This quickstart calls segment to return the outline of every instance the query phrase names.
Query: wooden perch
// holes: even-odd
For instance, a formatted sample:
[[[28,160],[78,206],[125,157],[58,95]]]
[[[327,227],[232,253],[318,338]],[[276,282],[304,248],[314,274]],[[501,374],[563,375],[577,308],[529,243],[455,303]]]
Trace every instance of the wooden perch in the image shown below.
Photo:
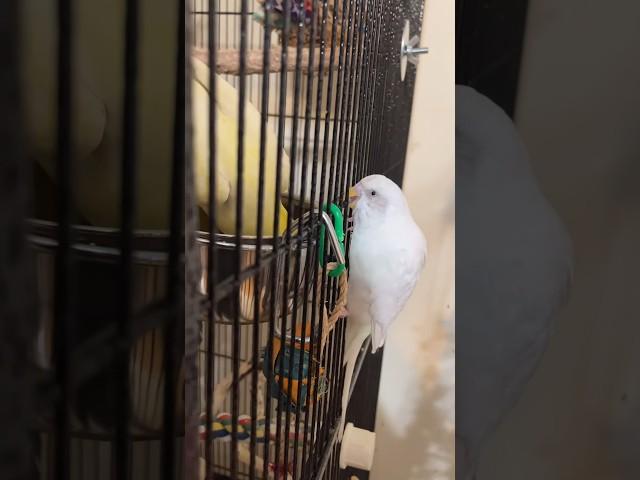
[[[219,74],[224,74],[239,75],[239,65],[240,51],[236,49],[221,49],[216,52],[216,72]],[[246,58],[246,74],[263,74],[263,49],[253,49],[247,51]],[[271,51],[270,57],[269,72],[274,73],[280,72],[282,64],[281,59],[281,48],[275,46]],[[295,71],[296,67],[296,48],[288,46],[286,71]],[[309,71],[309,49],[306,47],[302,49],[301,63],[300,61],[301,69],[305,73]],[[193,48],[192,55],[209,65],[208,50],[204,49]],[[319,48],[315,53],[314,63],[312,67],[312,71],[318,71],[320,63],[319,58]],[[327,54],[324,59],[324,71],[328,73],[329,63],[329,55]],[[334,68],[338,67],[336,62]]]

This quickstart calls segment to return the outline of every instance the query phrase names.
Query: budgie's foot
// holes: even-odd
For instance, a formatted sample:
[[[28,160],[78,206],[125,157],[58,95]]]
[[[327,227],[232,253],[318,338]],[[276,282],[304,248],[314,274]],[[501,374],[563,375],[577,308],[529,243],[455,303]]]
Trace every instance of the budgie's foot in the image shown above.
[[[345,318],[349,316],[349,312],[347,308],[344,306],[338,306],[337,310],[336,311],[337,318]]]

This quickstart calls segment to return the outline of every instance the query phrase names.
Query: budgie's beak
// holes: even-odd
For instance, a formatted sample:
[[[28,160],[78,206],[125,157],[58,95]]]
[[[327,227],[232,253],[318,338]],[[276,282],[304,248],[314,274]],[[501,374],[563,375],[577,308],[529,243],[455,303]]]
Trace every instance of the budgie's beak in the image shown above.
[[[349,205],[351,208],[355,207],[360,195],[356,186],[352,186],[349,190]]]

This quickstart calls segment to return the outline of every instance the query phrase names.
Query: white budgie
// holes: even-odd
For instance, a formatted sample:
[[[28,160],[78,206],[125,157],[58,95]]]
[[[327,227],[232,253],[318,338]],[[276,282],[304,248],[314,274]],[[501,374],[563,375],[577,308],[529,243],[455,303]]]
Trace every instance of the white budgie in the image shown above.
[[[349,317],[347,323],[344,361],[346,368],[342,401],[342,419],[339,428],[339,438],[343,434],[349,390],[356,361],[363,342],[371,333],[371,350],[375,353],[383,344],[389,327],[403,309],[415,286],[426,261],[426,241],[421,231],[412,218],[407,202],[400,188],[389,179],[381,175],[370,175],[350,189],[350,200],[354,205],[353,219],[354,226],[349,253],[349,294],[348,303]]]
[[[505,113],[488,99],[468,87],[458,87],[456,93],[456,282],[457,297],[456,317],[456,478],[463,480],[474,478],[481,449],[506,413],[518,400],[545,350],[555,314],[566,299],[572,268],[570,241],[563,225],[541,193],[531,172],[525,151],[512,122]]]

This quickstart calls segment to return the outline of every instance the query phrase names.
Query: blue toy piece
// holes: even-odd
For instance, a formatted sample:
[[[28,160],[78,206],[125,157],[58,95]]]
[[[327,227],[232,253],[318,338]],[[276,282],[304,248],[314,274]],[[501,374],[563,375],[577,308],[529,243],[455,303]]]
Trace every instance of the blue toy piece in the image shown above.
[[[271,396],[279,401],[280,405],[290,411],[296,409],[298,399],[300,399],[300,408],[304,411],[307,406],[308,383],[313,378],[310,374],[311,358],[309,351],[311,341],[310,334],[311,326],[307,324],[306,333],[306,340],[303,349],[300,341],[302,330],[302,326],[297,326],[295,334],[297,340],[292,344],[286,342],[282,348],[281,337],[276,334],[264,352],[263,363],[263,372],[266,378],[271,384]],[[315,383],[317,383],[318,396],[323,394],[326,390],[326,382],[324,378],[324,369],[320,367],[319,372],[320,376]],[[316,400],[313,390],[310,396],[311,404]]]

